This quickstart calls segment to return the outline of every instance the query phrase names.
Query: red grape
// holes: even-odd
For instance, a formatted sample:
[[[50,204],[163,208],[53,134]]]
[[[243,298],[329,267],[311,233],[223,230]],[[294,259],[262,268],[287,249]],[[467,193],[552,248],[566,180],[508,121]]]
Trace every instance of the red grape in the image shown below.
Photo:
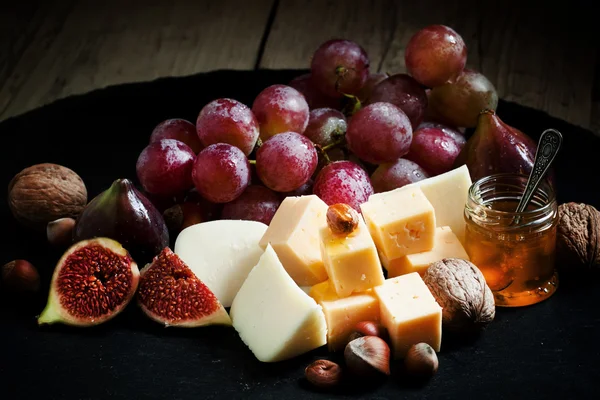
[[[199,114],[196,125],[197,135],[204,146],[219,143],[226,143],[238,147],[247,155],[251,153],[255,145],[259,135],[259,129],[258,122],[255,117],[250,108],[236,100],[226,98],[222,98],[213,101],[204,106]]]
[[[185,203],[192,203],[198,206],[202,211],[202,217],[203,221],[210,221],[220,219],[221,211],[223,207],[223,203],[215,203],[210,201],[206,199],[200,195],[195,187],[188,192],[183,201]]]
[[[308,123],[309,115],[309,107],[303,95],[298,91],[290,86],[280,85],[272,85],[261,91],[254,101],[252,109],[260,125],[260,138],[264,141],[277,134],[288,131],[303,133]]]
[[[346,203],[360,212],[360,205],[368,200],[369,196],[373,194],[374,190],[368,175],[361,167],[350,161],[335,161],[324,167],[318,175],[313,186],[313,192],[327,204],[330,205],[337,203]]]
[[[315,109],[310,112],[309,122],[304,132],[304,135],[309,138],[312,142],[321,146],[326,146],[332,143],[340,136],[346,133],[347,125],[344,115],[339,111],[329,108],[318,108],[320,109]]]
[[[191,177],[191,172],[194,165],[195,154],[189,146],[184,143],[174,139],[163,139],[150,144],[140,153],[136,165],[136,170],[138,178],[145,191],[158,195],[165,196],[176,196],[190,189],[193,185]]]
[[[438,115],[442,117],[443,121],[458,127],[475,127],[480,112],[485,109],[495,110],[498,103],[498,95],[492,83],[482,74],[472,70],[465,69],[455,81],[432,89],[429,95],[429,105],[434,115]]]
[[[289,192],[281,193],[282,198],[284,198],[290,196],[301,196],[313,194],[313,186],[314,182],[311,178],[307,182],[298,188],[294,190]]]
[[[460,130],[455,128],[439,122],[429,121],[423,121],[415,130],[426,129],[438,129],[444,132],[448,136],[454,139],[460,143],[461,142],[466,141],[465,134]]]
[[[363,102],[367,102],[371,95],[373,90],[379,83],[388,78],[388,75],[385,73],[371,73],[365,83],[357,95],[358,98]]]
[[[413,135],[413,140],[411,144],[409,153],[404,158],[414,161],[421,166],[431,174],[436,175],[447,172],[453,168],[454,161],[466,143],[466,139],[461,135],[456,135],[454,132],[448,133],[441,129],[433,127],[426,127],[415,131]]]
[[[182,119],[168,119],[158,124],[153,131],[150,138],[150,143],[156,142],[162,139],[173,139],[178,140],[188,145],[192,150],[196,154],[201,151],[203,147],[197,134],[195,126],[189,121]]]
[[[427,106],[427,96],[424,88],[418,82],[408,75],[404,74],[398,74],[385,79],[374,88],[369,99],[369,103],[384,102],[393,104],[403,110],[411,122],[413,129],[417,127],[423,120]]]
[[[249,220],[261,222],[268,225],[271,221],[280,204],[280,199],[277,194],[264,186],[250,185],[246,189],[238,198],[224,205],[221,217],[223,219],[230,219]]]
[[[311,74],[305,74],[295,78],[289,82],[289,85],[299,91],[305,98],[310,109],[323,108],[341,109],[341,103],[339,98],[330,97],[321,92],[314,84]]]
[[[150,193],[144,190],[144,194],[151,202],[157,209],[161,213],[167,209],[181,202],[185,197],[185,193],[180,194],[175,196],[161,195]]]
[[[334,147],[326,151],[327,157],[326,159],[319,150],[318,155],[318,161],[316,169],[313,173],[313,178],[320,172],[322,168],[329,164],[330,162],[335,161],[347,160],[348,158],[345,150],[341,147]]]
[[[457,77],[462,71],[466,65],[467,49],[464,41],[460,35],[449,27],[442,25],[432,25],[424,28],[413,35],[409,41],[405,50],[405,62],[409,74],[422,84],[429,87],[439,86]]]
[[[401,158],[394,162],[379,165],[372,175],[371,180],[374,190],[377,193],[385,192],[428,178],[429,174],[415,162]]]
[[[201,151],[198,155],[195,162],[192,174],[192,179],[197,190],[200,195],[211,202],[218,203],[225,203],[233,200],[242,194],[250,182],[250,166],[248,160],[243,152],[238,147],[223,143],[217,143],[209,146]]]
[[[371,104],[359,110],[351,119],[348,125],[346,137],[349,149],[361,159],[374,164],[379,164],[393,161],[403,156],[408,152],[412,138],[412,129],[410,121],[404,112],[398,107],[389,103],[380,102]]]
[[[270,189],[280,192],[288,192],[296,189],[306,183],[316,169],[318,159],[317,152],[313,144],[309,139],[302,135],[294,132],[286,132],[274,136],[263,143],[256,153],[256,167],[258,175],[262,182]]]
[[[348,40],[334,39],[323,43],[314,53],[311,64],[311,73],[316,86],[324,93],[332,97],[341,97],[345,94],[358,94],[360,90],[364,85],[369,75],[369,60],[365,50],[356,43]]]

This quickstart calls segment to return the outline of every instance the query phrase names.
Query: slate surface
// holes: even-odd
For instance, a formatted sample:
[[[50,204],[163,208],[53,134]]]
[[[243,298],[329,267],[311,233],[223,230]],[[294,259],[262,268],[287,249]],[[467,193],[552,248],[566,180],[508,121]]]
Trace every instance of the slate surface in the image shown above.
[[[231,328],[165,329],[147,320],[134,305],[112,321],[101,326],[85,330],[58,326],[38,328],[34,320],[45,304],[46,289],[37,297],[26,301],[0,293],[0,399],[184,399],[249,398],[253,399],[366,398],[376,399],[415,398],[598,398],[600,315],[597,308],[598,276],[563,274],[560,287],[552,298],[533,307],[498,310],[496,319],[480,337],[472,340],[445,339],[440,356],[440,370],[433,380],[423,386],[412,384],[402,377],[400,364],[393,364],[393,377],[373,389],[348,385],[336,393],[319,393],[311,390],[303,379],[304,368],[311,360],[328,356],[324,348],[282,363],[264,364],[258,362]],[[270,84],[287,82],[304,71],[261,71],[253,72],[223,71],[182,78],[167,78],[147,83],[116,86],[63,100],[0,123],[0,182],[4,182],[0,208],[2,235],[2,263],[25,257],[41,269],[42,288],[47,288],[53,267],[60,254],[46,244],[44,238],[22,229],[13,220],[6,204],[6,186],[13,175],[30,164],[53,161],[76,170],[87,184],[90,198],[107,188],[115,178],[135,178],[135,161],[155,125],[166,118],[179,117],[194,121],[202,105],[217,97],[233,97],[249,105],[260,90]],[[548,116],[544,113],[502,101],[497,112],[504,121],[526,132],[536,139],[544,128],[556,128],[565,135],[564,147],[557,161],[558,201],[583,201],[600,208],[598,169],[600,140],[589,132]]]

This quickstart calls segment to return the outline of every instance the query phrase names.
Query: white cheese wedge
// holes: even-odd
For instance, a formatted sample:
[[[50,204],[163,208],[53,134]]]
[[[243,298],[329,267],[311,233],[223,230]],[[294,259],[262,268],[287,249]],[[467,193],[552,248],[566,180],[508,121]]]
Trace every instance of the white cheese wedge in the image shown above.
[[[296,284],[285,270],[272,247],[268,245],[258,263],[251,271],[234,300],[230,310],[233,325],[243,341],[261,362],[276,362],[292,358],[326,344],[327,330],[325,318],[321,307]]]
[[[235,296],[251,270],[256,264],[263,253],[263,249],[258,245],[268,226],[260,222],[239,220],[217,220],[193,225],[181,231],[175,242],[174,251],[209,288],[216,296],[224,307],[230,307]]]
[[[467,167],[464,165],[446,173],[407,185],[401,188],[372,195],[369,200],[388,195],[393,192],[419,187],[432,205],[435,212],[436,227],[449,226],[461,242],[464,244],[465,225],[464,216],[464,210],[468,195],[468,191],[472,183],[470,175]]]

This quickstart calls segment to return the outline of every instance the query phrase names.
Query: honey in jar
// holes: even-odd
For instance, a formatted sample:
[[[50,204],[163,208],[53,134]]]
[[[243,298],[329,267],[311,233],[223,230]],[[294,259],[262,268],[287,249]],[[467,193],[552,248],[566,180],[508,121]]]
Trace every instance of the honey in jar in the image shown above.
[[[557,218],[557,205],[552,187],[546,181],[538,187],[525,211],[520,213],[515,212],[527,182],[527,176],[515,174],[497,174],[480,179],[471,186],[465,210],[466,229],[465,240],[465,248],[472,262],[481,270],[494,294],[496,305],[511,307],[531,305],[547,299],[554,293],[558,285],[558,278],[555,268],[555,253]]]

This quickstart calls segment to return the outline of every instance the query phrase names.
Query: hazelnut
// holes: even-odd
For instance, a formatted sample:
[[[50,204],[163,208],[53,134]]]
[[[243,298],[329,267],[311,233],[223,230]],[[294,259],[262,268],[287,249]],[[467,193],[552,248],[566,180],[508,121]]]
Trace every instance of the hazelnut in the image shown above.
[[[182,208],[180,204],[177,204],[167,209],[163,213],[163,217],[166,225],[168,229],[171,233],[179,233],[183,224],[183,212]]]
[[[560,265],[579,267],[596,268],[600,267],[600,212],[592,206],[582,203],[569,202],[558,206],[557,249],[557,256],[561,261]]]
[[[71,169],[56,164],[44,163],[26,168],[13,177],[8,188],[8,204],[13,215],[17,221],[23,225],[43,232],[49,222],[65,217],[77,217],[87,203],[87,191],[82,179]]]
[[[375,321],[361,321],[354,326],[351,332],[348,337],[347,342],[349,342],[360,337],[367,336],[376,336],[384,339],[387,343],[388,337],[387,329],[379,323]]]
[[[328,389],[336,386],[341,383],[342,374],[342,370],[340,366],[334,362],[322,359],[315,361],[306,367],[305,372],[305,376],[309,383],[318,388],[323,389]]]
[[[169,231],[176,234],[188,227],[205,221],[202,208],[200,205],[192,202],[182,202],[184,203],[174,205],[163,212],[163,216]]]
[[[359,216],[356,210],[347,204],[341,203],[337,203],[329,206],[326,215],[328,226],[334,234],[341,235],[347,235],[353,232],[358,225],[359,220]]]
[[[352,375],[366,379],[370,379],[388,375],[390,375],[390,349],[387,343],[382,339],[376,336],[364,336],[353,340],[346,345],[344,352],[344,356],[347,368]]]
[[[418,378],[428,378],[432,376],[437,372],[439,364],[437,355],[434,349],[428,343],[419,343],[411,346],[404,360],[405,370],[410,376]]]
[[[54,246],[63,247],[67,247],[73,243],[73,230],[76,222],[73,218],[65,217],[48,223],[46,231],[47,233],[48,242]]]
[[[20,260],[14,260],[6,264],[2,268],[2,274],[3,287],[8,290],[16,293],[29,292],[35,292],[39,290],[40,284],[40,277],[36,268],[28,261],[18,259]]]
[[[424,274],[423,279],[438,303],[442,308],[442,322],[445,329],[455,332],[474,333],[485,326],[495,318],[495,304],[493,294],[480,270],[471,262],[463,259],[453,258],[446,258],[430,265]]]

